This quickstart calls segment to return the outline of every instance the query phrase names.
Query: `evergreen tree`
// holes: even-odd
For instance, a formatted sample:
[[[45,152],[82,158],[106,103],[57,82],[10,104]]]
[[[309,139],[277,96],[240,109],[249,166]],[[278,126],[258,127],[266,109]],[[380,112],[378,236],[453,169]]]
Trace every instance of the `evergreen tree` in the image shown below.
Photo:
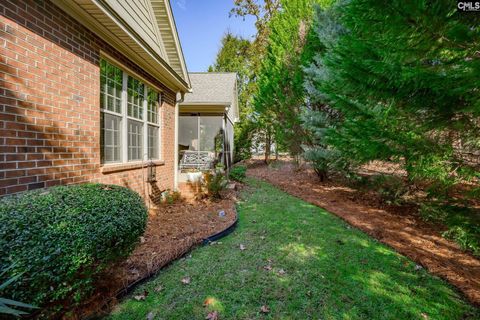
[[[372,160],[391,160],[403,163],[411,181],[419,179],[433,181],[432,186],[446,188],[461,179],[471,177],[476,171],[464,161],[461,151],[480,147],[479,132],[480,100],[480,61],[479,57],[480,39],[480,18],[476,15],[460,13],[451,1],[402,1],[353,0],[339,2],[331,10],[318,10],[316,28],[319,42],[325,49],[317,53],[307,71],[308,77],[305,84],[311,100],[334,112],[327,113],[330,127],[324,135],[322,149],[326,143],[354,164],[362,164]]]
[[[259,114],[269,118],[273,128],[273,133],[277,147],[283,146],[295,156],[302,154],[301,144],[305,141],[305,132],[301,125],[300,112],[305,103],[305,90],[303,89],[304,75],[303,69],[311,59],[318,43],[314,41],[314,34],[310,28],[313,18],[313,7],[316,2],[324,5],[330,1],[300,0],[281,0],[280,4],[281,10],[271,18],[269,23],[270,31],[265,56],[258,74],[258,90],[254,98],[255,109]]]

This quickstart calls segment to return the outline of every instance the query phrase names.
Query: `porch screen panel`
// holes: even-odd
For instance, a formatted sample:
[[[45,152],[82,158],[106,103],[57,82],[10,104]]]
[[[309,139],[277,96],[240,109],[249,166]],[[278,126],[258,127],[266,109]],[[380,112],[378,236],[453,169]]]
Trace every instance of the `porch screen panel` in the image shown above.
[[[198,137],[198,116],[179,116],[179,131],[178,135],[179,151],[185,150],[189,150],[198,151],[199,144]]]
[[[226,125],[226,142],[225,140],[226,148],[225,146],[226,154],[226,162],[227,167],[229,167],[233,164],[234,154],[234,128],[232,123],[227,118]]]
[[[222,117],[218,116],[200,116],[200,151],[206,151],[218,153],[222,152],[223,146],[222,131],[223,127],[222,122]]]

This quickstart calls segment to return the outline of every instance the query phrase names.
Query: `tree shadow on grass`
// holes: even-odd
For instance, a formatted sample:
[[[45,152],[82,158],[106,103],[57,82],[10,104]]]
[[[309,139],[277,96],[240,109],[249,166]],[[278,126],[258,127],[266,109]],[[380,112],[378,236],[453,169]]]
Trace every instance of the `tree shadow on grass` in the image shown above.
[[[298,298],[291,301],[303,301],[304,309],[312,312],[309,317],[319,313],[335,315],[344,318],[387,318],[420,319],[425,316],[434,319],[452,319],[473,316],[473,312],[453,289],[443,281],[426,273],[409,260],[383,245],[356,229],[350,227],[338,218],[319,208],[284,194],[280,197],[275,197],[276,190],[260,182],[257,186],[270,196],[271,202],[260,199],[261,195],[253,195],[249,202],[256,204],[255,211],[249,211],[251,205],[247,202],[241,206],[240,212],[249,215],[255,213],[257,221],[268,221],[267,225],[275,226],[276,233],[269,249],[284,262],[281,267],[288,271],[285,275],[275,275],[277,281],[287,288],[297,287],[291,294]],[[274,295],[265,300],[276,301]],[[322,301],[323,308],[319,308],[318,301]]]
[[[414,263],[323,210],[284,193],[267,184],[249,180],[250,188],[246,190],[238,207],[240,218],[237,230],[219,243],[192,252],[192,257],[175,262],[172,266],[161,272],[157,278],[138,290],[152,291],[160,284],[165,287],[160,294],[153,293],[145,302],[127,301],[112,315],[114,319],[143,318],[149,311],[157,312],[160,319],[180,319],[205,318],[207,310],[203,305],[207,297],[214,297],[222,307],[219,311],[221,319],[425,319],[476,319],[477,311],[466,303],[451,287],[441,280],[416,267]],[[186,276],[192,278],[189,285],[181,285],[181,279]],[[270,313],[263,313],[259,310],[263,304],[269,307]]]

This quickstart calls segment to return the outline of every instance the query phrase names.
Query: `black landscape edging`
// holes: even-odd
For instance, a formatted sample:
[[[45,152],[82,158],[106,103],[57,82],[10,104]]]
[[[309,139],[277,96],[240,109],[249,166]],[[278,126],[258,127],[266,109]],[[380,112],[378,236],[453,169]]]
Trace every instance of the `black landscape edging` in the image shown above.
[[[219,232],[211,236],[204,239],[203,240],[203,245],[207,245],[212,242],[216,241],[228,235],[234,231],[237,225],[238,221],[238,214],[235,207],[234,208],[235,216],[235,221],[228,227],[222,231]]]
[[[196,245],[193,245],[190,249],[181,256],[169,262],[155,271],[148,274],[144,277],[135,281],[119,291],[115,294],[115,298],[119,299],[119,300],[131,293],[135,288],[141,284],[145,283],[153,277],[157,275],[158,272],[167,267],[173,262],[182,258],[189,254]],[[235,221],[231,225],[222,231],[219,232],[202,240],[202,245],[206,245],[210,243],[226,236],[233,232],[238,222],[238,214],[234,205]]]

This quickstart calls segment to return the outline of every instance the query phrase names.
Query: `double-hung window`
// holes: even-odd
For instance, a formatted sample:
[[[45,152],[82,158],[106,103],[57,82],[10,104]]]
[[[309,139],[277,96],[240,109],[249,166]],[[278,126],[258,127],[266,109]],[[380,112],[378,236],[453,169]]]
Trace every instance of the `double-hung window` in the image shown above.
[[[100,104],[102,112],[101,113],[102,130],[101,134],[102,146],[102,158],[104,163],[121,162],[121,144],[122,110],[122,98],[123,74],[121,70],[101,59],[101,89],[100,87],[101,97]]]
[[[160,124],[160,97],[159,93],[153,90],[148,90],[147,99],[147,112],[148,134],[148,159],[159,159],[159,146]]]
[[[136,79],[128,75],[127,103],[128,143],[128,161],[143,160],[143,130],[144,122],[143,116],[145,95],[144,92],[145,88],[143,83]]]
[[[100,67],[101,67],[100,80],[101,86],[100,90],[101,96],[101,155],[102,163],[121,163],[151,159],[159,159],[160,155],[160,106],[161,96],[159,92],[105,60],[101,60]]]

